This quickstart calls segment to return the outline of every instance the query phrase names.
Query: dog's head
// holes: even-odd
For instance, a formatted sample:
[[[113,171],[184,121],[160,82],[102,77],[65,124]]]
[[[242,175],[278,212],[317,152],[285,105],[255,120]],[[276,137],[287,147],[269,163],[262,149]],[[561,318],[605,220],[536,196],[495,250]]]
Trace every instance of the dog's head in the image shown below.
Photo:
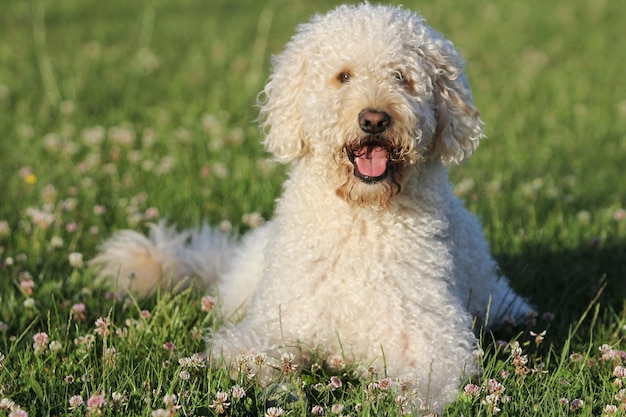
[[[303,24],[282,53],[274,57],[272,74],[261,96],[261,120],[266,132],[265,146],[280,162],[303,161],[327,164],[328,178],[336,184],[337,194],[348,201],[364,204],[386,205],[402,188],[403,183],[419,164],[436,163],[446,165],[463,161],[472,154],[483,134],[478,111],[473,105],[471,92],[464,71],[464,62],[452,43],[428,26],[420,16],[401,8],[364,4],[359,6],[341,6],[325,15],[315,16],[309,23]]]

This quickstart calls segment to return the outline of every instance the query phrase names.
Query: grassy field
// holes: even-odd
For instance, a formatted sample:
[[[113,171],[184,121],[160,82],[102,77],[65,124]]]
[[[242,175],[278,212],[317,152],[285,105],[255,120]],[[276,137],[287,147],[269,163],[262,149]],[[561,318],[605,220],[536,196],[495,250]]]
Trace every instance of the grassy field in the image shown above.
[[[210,367],[198,354],[204,352],[206,329],[219,325],[203,292],[191,289],[178,294],[161,294],[149,300],[116,299],[85,265],[105,238],[119,228],[145,229],[147,223],[163,216],[181,227],[206,222],[230,225],[237,234],[253,227],[249,214],[270,218],[286,169],[270,161],[261,147],[254,100],[267,76],[269,55],[279,52],[299,22],[338,3],[324,0],[260,1],[251,0],[57,1],[7,0],[0,14],[0,359],[0,416],[105,415],[280,415],[349,415],[402,415],[402,391],[395,385],[388,389],[384,376],[325,366],[304,369],[269,388],[260,386],[255,377]],[[459,399],[445,410],[449,416],[614,416],[626,416],[626,342],[626,179],[626,85],[623,81],[626,62],[625,1],[572,0],[509,2],[452,1],[420,2],[410,0],[402,3],[420,12],[459,47],[468,62],[469,77],[489,135],[469,163],[451,170],[452,179],[471,210],[481,216],[495,255],[516,289],[537,305],[537,321],[483,336],[483,375],[460,389]]]

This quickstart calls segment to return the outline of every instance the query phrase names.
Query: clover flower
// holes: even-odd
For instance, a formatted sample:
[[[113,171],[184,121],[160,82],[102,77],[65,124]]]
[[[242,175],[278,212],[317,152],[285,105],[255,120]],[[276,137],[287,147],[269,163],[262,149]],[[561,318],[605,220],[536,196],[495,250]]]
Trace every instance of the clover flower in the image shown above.
[[[621,388],[622,387],[624,383],[624,379],[626,379],[626,368],[622,366],[619,365],[615,367],[613,371],[613,375],[615,376],[614,385]]]
[[[494,415],[501,411],[502,410],[498,407],[499,403],[499,400],[496,394],[488,394],[482,402],[482,404],[486,405],[487,409],[490,414]]]
[[[492,378],[485,381],[484,384],[485,389],[488,391],[488,395],[480,402],[487,407],[487,411],[491,414],[494,415],[501,411],[500,405],[509,401],[511,398],[505,395],[504,396],[505,388],[498,380]],[[474,390],[473,386],[467,389],[472,391]]]
[[[60,248],[63,247],[64,243],[64,242],[62,238],[58,236],[53,236],[50,240],[49,247],[52,249]]]
[[[408,412],[409,402],[408,398],[403,395],[397,395],[395,399],[395,402],[399,407],[401,414],[407,414]]]
[[[28,417],[28,412],[27,412],[19,407],[21,406],[17,406],[13,408],[9,414],[9,417]]]
[[[48,335],[44,332],[39,332],[34,335],[33,338],[34,343],[33,344],[33,348],[36,354],[41,354],[45,352],[47,348],[48,344]]]
[[[5,237],[9,235],[10,233],[10,228],[8,223],[6,220],[2,220],[1,222],[0,220],[0,237]]]
[[[7,398],[2,398],[0,401],[0,409],[5,410],[5,411],[8,410],[12,409],[15,405],[15,403],[11,400]]]
[[[334,355],[329,357],[326,361],[328,366],[333,369],[336,370],[343,370],[346,366],[344,359],[339,355]]]
[[[495,379],[488,379],[486,385],[488,390],[490,394],[495,394],[499,397],[503,397],[502,396],[505,390],[505,387],[499,382]]]
[[[477,349],[473,350],[472,354],[474,358],[476,361],[480,361],[484,356],[485,353],[484,350],[479,348],[480,349]]]
[[[329,388],[333,391],[337,389],[342,387],[342,383],[341,379],[336,376],[332,376],[330,379],[330,383],[328,385]]]
[[[266,354],[262,353],[258,354],[257,354],[253,357],[253,361],[255,365],[260,367],[261,366],[266,362],[267,358]]]
[[[252,228],[256,228],[262,225],[265,221],[263,217],[260,213],[256,212],[251,212],[253,213],[248,213],[243,215],[242,220],[243,223]]]
[[[62,348],[62,343],[58,341],[54,340],[49,343],[49,350],[54,353],[55,353],[61,350]]]
[[[136,135],[131,126],[125,124],[121,126],[114,126],[108,129],[108,135],[112,142],[119,146],[130,147],[135,143]]]
[[[206,366],[204,357],[200,354],[196,353],[197,354],[194,354],[190,357],[184,357],[179,359],[179,364],[183,367],[188,367],[196,369],[203,368]]]
[[[127,396],[122,393],[116,392],[112,392],[111,397],[112,401],[110,406],[112,410],[116,410],[119,409],[119,406],[124,404],[128,402],[128,396]]]
[[[613,349],[610,345],[606,344],[604,344],[599,347],[599,350],[602,355],[601,354],[601,359],[602,361],[606,361],[611,360],[615,358],[615,353]]]
[[[164,396],[163,401],[167,409],[160,408],[151,412],[151,417],[170,417],[175,415],[178,409],[182,408],[178,403],[178,399],[177,395],[173,394],[168,394]]]
[[[24,273],[24,275],[20,277],[20,286],[22,290],[27,296],[31,296],[33,293],[33,288],[35,287],[35,283],[29,273]]]
[[[169,395],[165,395],[163,399],[164,404],[169,407],[174,405],[177,404],[178,398],[175,394],[167,394]]]
[[[466,384],[463,390],[464,395],[470,396],[474,396],[478,395],[480,391],[480,387],[478,385],[472,384]]]
[[[577,352],[575,352],[569,355],[569,357],[570,361],[575,362],[579,362],[583,360],[583,355]]]
[[[512,349],[511,352],[512,362],[515,367],[515,371],[516,375],[523,376],[529,373],[529,370],[527,366],[528,360],[527,355],[522,355],[522,350],[517,341],[511,344]]]
[[[229,401],[228,403],[227,401],[228,397],[228,394],[220,391],[216,393],[216,396],[213,402],[209,407],[214,409],[217,414],[221,414],[225,413],[225,411],[230,405]]]
[[[84,402],[83,398],[79,395],[75,395],[69,398],[69,411],[73,411],[81,407],[84,403]]]
[[[606,417],[610,417],[616,415],[618,411],[618,407],[615,405],[606,405],[604,409],[604,414]]]
[[[295,363],[294,365],[295,355],[293,354],[288,352],[284,352],[281,356],[282,365],[281,366],[281,370],[283,374],[289,374],[293,372],[297,369],[297,365]]]
[[[544,330],[543,331],[539,333],[534,333],[536,332],[532,331],[529,332],[531,336],[535,338],[535,343],[538,345],[542,343],[547,332],[548,331]]]
[[[101,317],[97,319],[95,323],[96,327],[95,332],[101,336],[106,337],[110,334],[110,318],[108,317]]]
[[[314,416],[322,416],[326,413],[325,412],[323,407],[319,405],[316,405],[312,407],[311,412]]]
[[[265,414],[264,417],[277,417],[281,416],[284,412],[284,410],[282,408],[278,407],[271,407],[267,409]]]
[[[101,393],[95,393],[88,399],[86,404],[87,406],[87,416],[98,416],[103,414],[102,410],[106,405],[106,401],[104,395]]]
[[[577,411],[581,409],[584,405],[584,401],[580,399],[575,399],[571,401],[570,406],[570,410],[573,411]]]
[[[214,307],[216,304],[216,299],[213,297],[209,295],[202,297],[201,302],[201,308],[203,311],[208,312],[212,311]]]
[[[390,378],[385,378],[379,381],[378,382],[378,387],[382,390],[388,390],[392,388],[393,382]]]
[[[231,390],[231,394],[234,399],[241,399],[245,397],[246,395],[246,393],[244,389],[239,385],[234,385]]]
[[[81,268],[83,265],[83,257],[82,253],[77,252],[73,252],[69,254],[69,261],[70,265],[74,268]]]
[[[108,367],[112,367],[116,364],[116,360],[119,355],[116,350],[115,347],[110,347],[105,350],[103,356],[103,361],[104,365]]]
[[[106,206],[97,204],[93,208],[94,215],[101,216],[105,214],[107,210]]]
[[[77,303],[71,306],[72,318],[76,321],[84,321],[86,318],[85,311],[86,313],[86,307],[84,303]]]
[[[95,338],[93,335],[89,334],[84,336],[78,336],[80,337],[74,339],[74,343],[77,347],[80,352],[85,353],[91,350],[92,349],[95,342]]]

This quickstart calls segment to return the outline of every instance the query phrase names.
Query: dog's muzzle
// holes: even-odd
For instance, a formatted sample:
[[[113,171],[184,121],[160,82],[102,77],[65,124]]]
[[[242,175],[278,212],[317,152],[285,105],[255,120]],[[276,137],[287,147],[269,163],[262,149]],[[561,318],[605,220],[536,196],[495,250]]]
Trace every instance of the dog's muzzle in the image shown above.
[[[361,112],[358,117],[358,123],[362,132],[369,135],[365,138],[360,140],[355,144],[346,148],[347,154],[354,167],[354,175],[361,180],[368,183],[374,183],[385,179],[388,175],[391,162],[391,151],[388,143],[384,138],[385,131],[390,127],[392,122],[391,117],[387,112],[377,110],[367,109]]]

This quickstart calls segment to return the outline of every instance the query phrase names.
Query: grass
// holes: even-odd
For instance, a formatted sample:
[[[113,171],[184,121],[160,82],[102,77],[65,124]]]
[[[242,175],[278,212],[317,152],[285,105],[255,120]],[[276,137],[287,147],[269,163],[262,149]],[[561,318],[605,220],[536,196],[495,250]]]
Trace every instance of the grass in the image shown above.
[[[263,415],[272,407],[281,407],[287,415],[311,415],[322,407],[328,416],[342,407],[345,415],[400,415],[399,386],[386,390],[385,376],[324,365],[285,376],[281,383],[262,388],[255,377],[209,366],[193,354],[204,352],[206,330],[220,324],[199,289],[159,295],[149,300],[116,300],[83,264],[114,229],[139,228],[161,216],[180,226],[228,221],[239,234],[250,228],[249,213],[270,217],[284,177],[284,168],[269,161],[261,148],[254,101],[267,76],[269,55],[279,51],[300,21],[337,3],[332,1],[199,1],[108,2],[9,0],[0,15],[0,335],[0,415],[108,415],[216,415],[221,403],[228,415]],[[453,40],[467,58],[469,75],[489,136],[469,163],[450,171],[458,192],[481,218],[495,255],[518,291],[531,298],[539,313],[536,322],[482,337],[484,374],[445,411],[445,415],[579,416],[626,415],[626,392],[622,391],[626,324],[626,188],[622,172],[626,150],[626,84],[622,83],[626,52],[621,46],[626,3],[614,1],[492,2],[442,0],[435,3],[405,2]]]

